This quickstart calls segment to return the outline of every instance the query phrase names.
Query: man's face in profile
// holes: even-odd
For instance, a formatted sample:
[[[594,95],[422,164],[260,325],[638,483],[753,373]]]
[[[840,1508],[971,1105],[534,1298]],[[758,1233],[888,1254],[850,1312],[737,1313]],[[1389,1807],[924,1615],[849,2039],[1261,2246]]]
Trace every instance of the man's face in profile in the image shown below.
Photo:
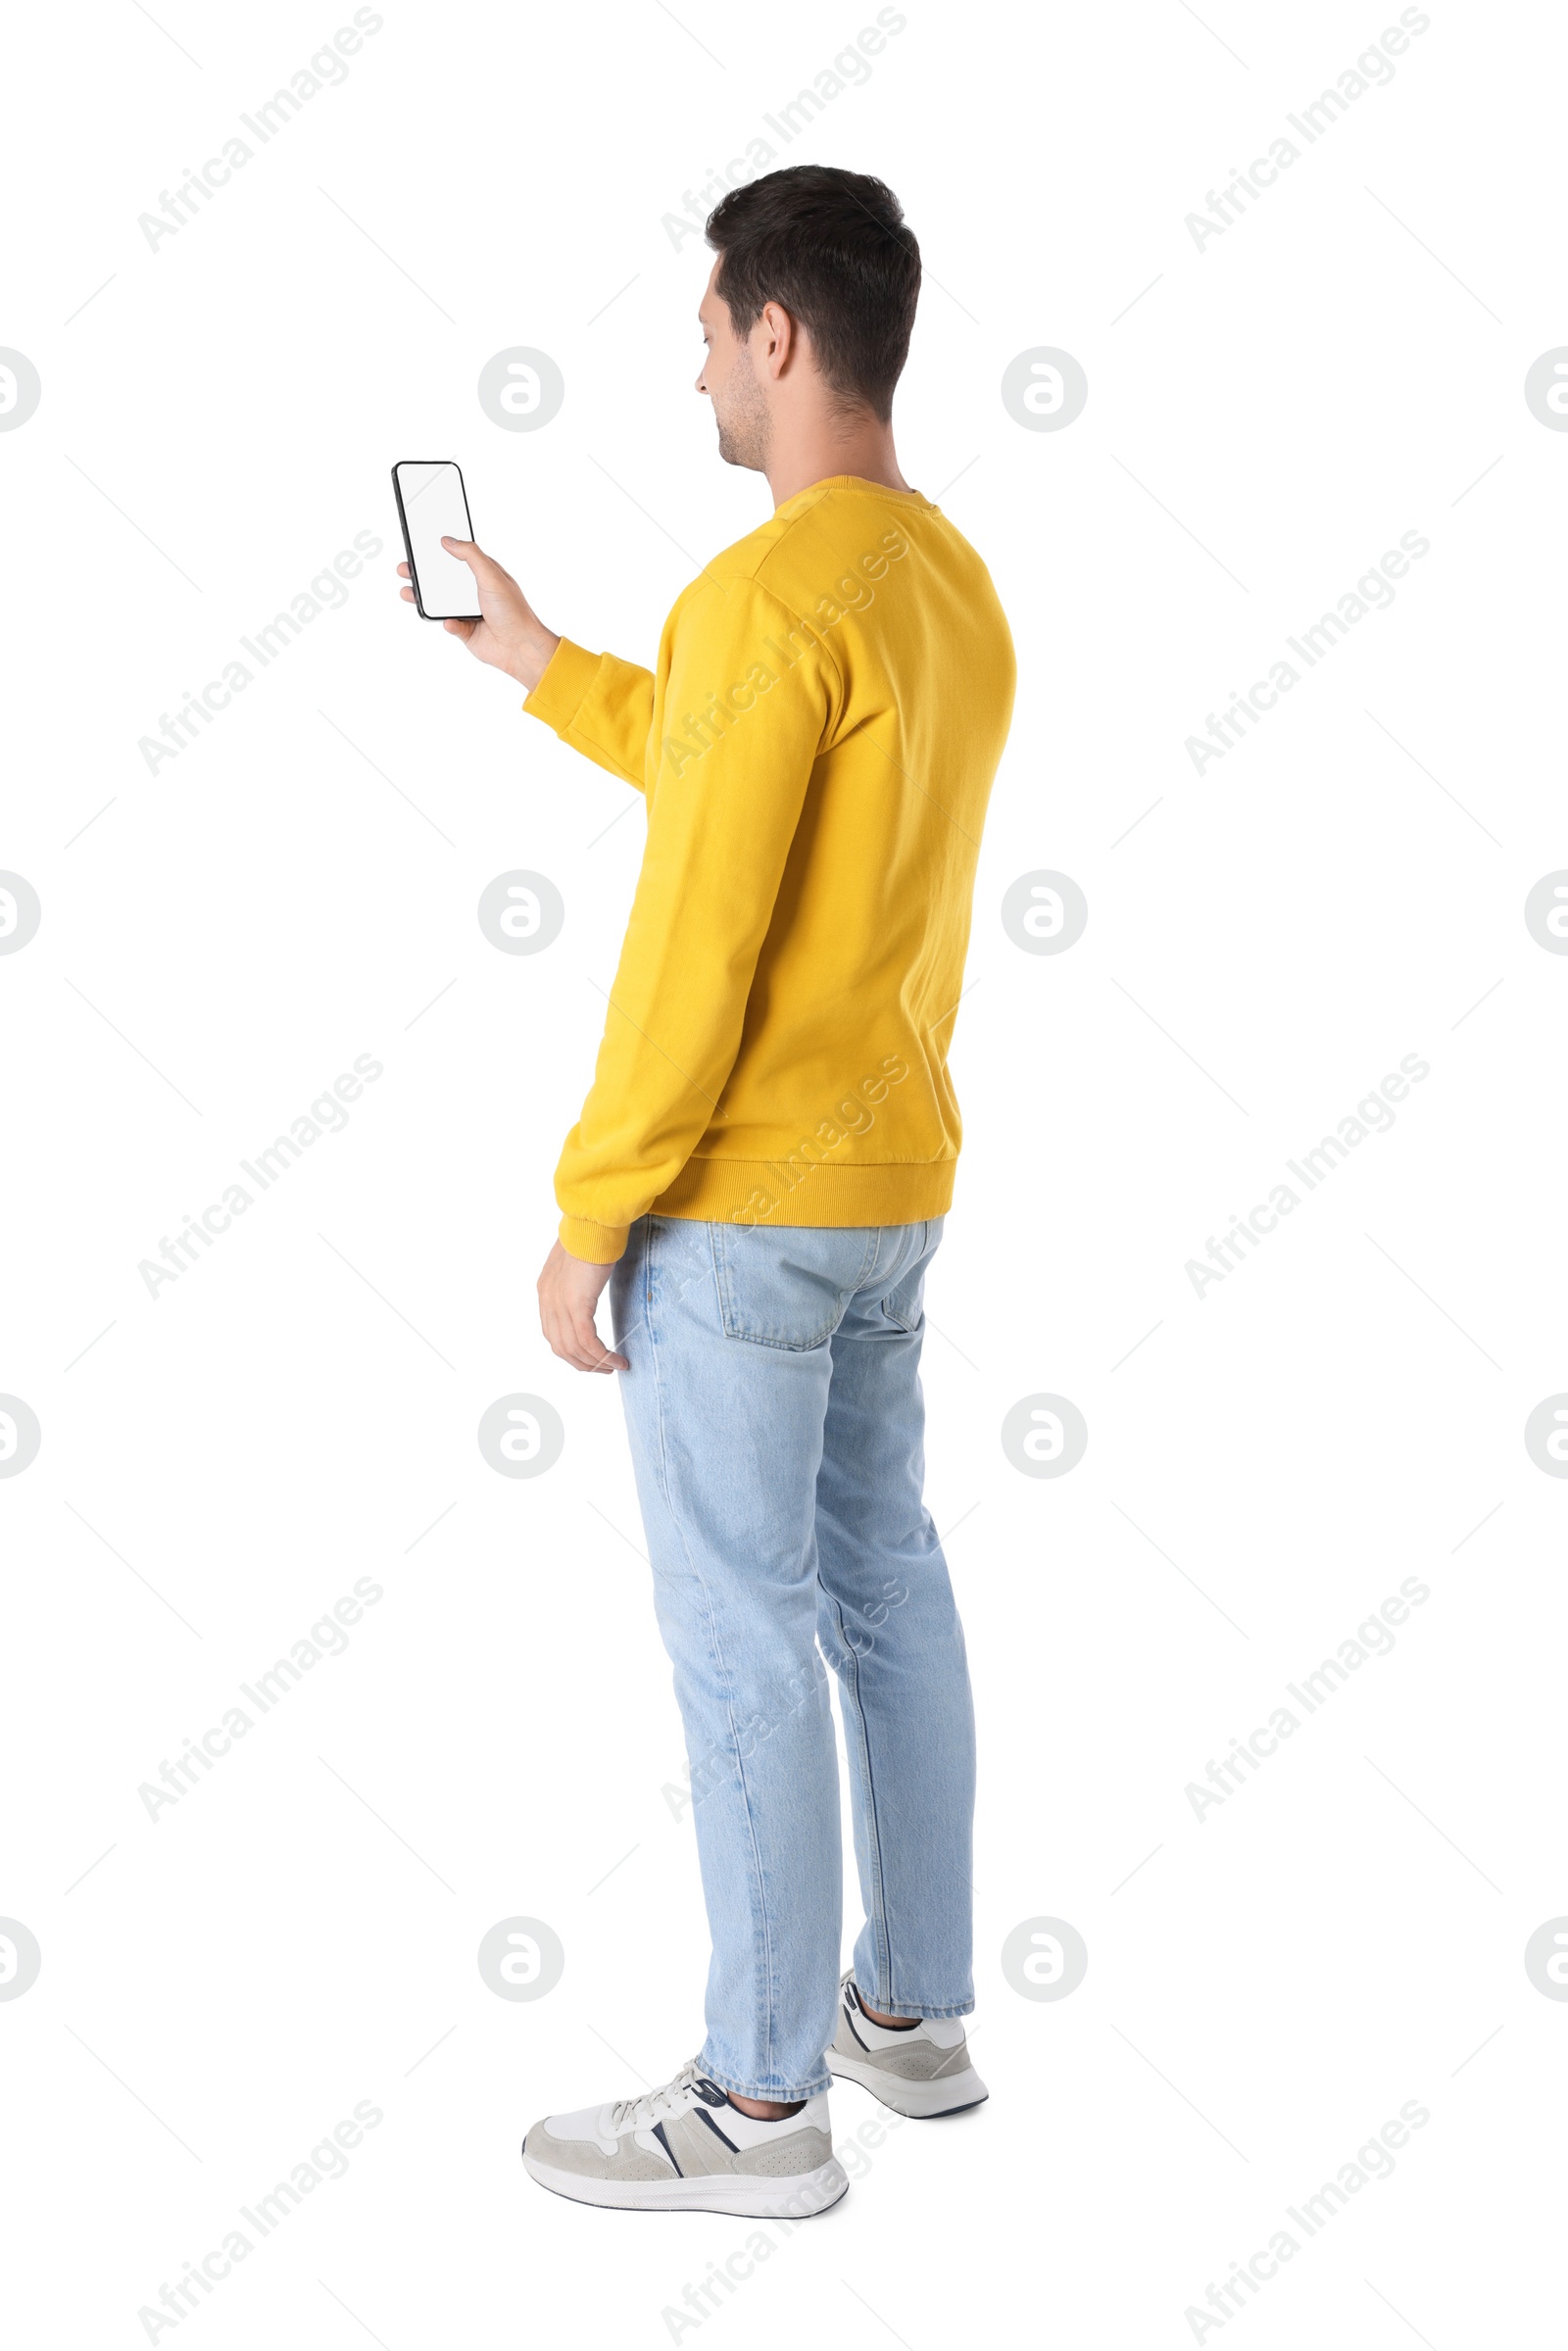
[[[770,417],[767,403],[748,343],[735,337],[727,306],[713,289],[722,257],[714,263],[698,314],[708,351],[695,387],[710,399],[717,426],[719,456],[727,463],[760,471],[764,469],[770,435]]]

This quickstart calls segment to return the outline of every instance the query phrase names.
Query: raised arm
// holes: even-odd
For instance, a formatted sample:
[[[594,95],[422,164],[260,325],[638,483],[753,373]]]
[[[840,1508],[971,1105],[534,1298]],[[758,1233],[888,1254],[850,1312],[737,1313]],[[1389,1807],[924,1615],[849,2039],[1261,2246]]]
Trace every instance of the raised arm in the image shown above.
[[[556,1171],[562,1243],[575,1256],[603,1265],[621,1255],[629,1227],[673,1182],[714,1118],[740,1042],[750,990],[815,761],[841,708],[841,687],[831,654],[800,632],[791,646],[792,613],[748,579],[704,581],[684,599],[667,636],[653,714],[660,754],[650,792],[647,845],[591,1090]]]
[[[655,693],[652,673],[610,655],[592,655],[545,627],[533,612],[516,580],[472,543],[446,538],[442,544],[473,571],[482,618],[446,618],[444,628],[463,639],[476,659],[505,672],[527,690],[526,711],[543,719],[583,756],[640,790],[644,784],[644,759]],[[413,603],[412,586],[403,587],[403,601]],[[398,564],[399,577],[409,580],[407,563]]]
[[[525,711],[546,723],[571,748],[639,790],[643,790],[655,697],[654,673],[608,653],[596,655],[565,639],[559,639],[547,667],[523,706]]]

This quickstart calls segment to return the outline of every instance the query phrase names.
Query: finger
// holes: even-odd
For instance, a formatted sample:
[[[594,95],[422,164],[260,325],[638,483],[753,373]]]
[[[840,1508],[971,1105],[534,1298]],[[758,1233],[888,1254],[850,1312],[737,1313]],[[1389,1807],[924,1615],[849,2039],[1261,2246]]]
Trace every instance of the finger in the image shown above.
[[[412,576],[408,563],[406,561],[396,565],[397,575],[404,580],[409,580]]]
[[[451,555],[467,564],[481,588],[488,582],[515,584],[500,564],[483,553],[474,542],[444,536],[441,541],[443,548]]]
[[[625,1367],[623,1359],[612,1356],[601,1343],[592,1316],[555,1302],[541,1310],[542,1327],[554,1352],[579,1370],[586,1372],[604,1372]]]
[[[469,618],[448,617],[443,624],[447,632],[454,634],[466,641],[480,624],[477,620]]]
[[[553,1315],[541,1314],[541,1329],[552,1353],[562,1360],[570,1360],[569,1351],[564,1341],[557,1318]]]
[[[414,604],[415,600],[413,589],[404,586],[399,592],[401,600],[408,604]]]
[[[580,1371],[590,1373],[600,1369],[595,1350],[597,1347],[597,1333],[585,1340],[580,1326],[568,1320],[563,1327],[561,1350],[564,1358]]]
[[[589,1369],[588,1363],[580,1359],[575,1338],[567,1320],[554,1304],[547,1305],[541,1300],[541,1328],[548,1345],[558,1357],[579,1369]]]
[[[608,1367],[594,1359],[584,1347],[575,1328],[568,1323],[557,1322],[548,1336],[554,1352],[579,1372],[591,1373]]]
[[[613,1355],[602,1344],[591,1312],[576,1311],[569,1315],[570,1335],[573,1344],[586,1368],[598,1371],[609,1371],[617,1367],[625,1368],[624,1359]]]

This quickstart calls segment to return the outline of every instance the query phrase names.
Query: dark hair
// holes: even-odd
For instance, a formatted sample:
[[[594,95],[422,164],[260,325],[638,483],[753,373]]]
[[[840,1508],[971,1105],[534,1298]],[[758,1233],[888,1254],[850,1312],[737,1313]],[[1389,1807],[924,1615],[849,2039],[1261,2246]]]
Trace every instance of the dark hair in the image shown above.
[[[727,306],[735,335],[748,336],[767,301],[778,302],[808,333],[820,373],[845,405],[867,408],[884,422],[891,416],[893,391],[906,362],[920,285],[920,253],[893,191],[875,177],[825,166],[800,165],[770,173],[731,190],[707,218],[706,240],[721,257],[714,290]]]

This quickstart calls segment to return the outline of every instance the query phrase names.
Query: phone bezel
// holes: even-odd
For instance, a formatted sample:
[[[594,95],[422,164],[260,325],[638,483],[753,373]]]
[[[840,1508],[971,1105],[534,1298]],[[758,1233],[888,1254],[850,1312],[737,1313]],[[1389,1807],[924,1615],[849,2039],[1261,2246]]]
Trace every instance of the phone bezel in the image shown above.
[[[468,613],[446,615],[430,614],[424,610],[399,476],[400,467],[404,465],[451,465],[458,473],[470,542],[472,538],[471,514],[461,465],[456,460],[419,461],[396,461],[391,469],[391,477],[416,613],[423,619],[440,622],[449,617],[479,619],[483,615],[476,611]]]

